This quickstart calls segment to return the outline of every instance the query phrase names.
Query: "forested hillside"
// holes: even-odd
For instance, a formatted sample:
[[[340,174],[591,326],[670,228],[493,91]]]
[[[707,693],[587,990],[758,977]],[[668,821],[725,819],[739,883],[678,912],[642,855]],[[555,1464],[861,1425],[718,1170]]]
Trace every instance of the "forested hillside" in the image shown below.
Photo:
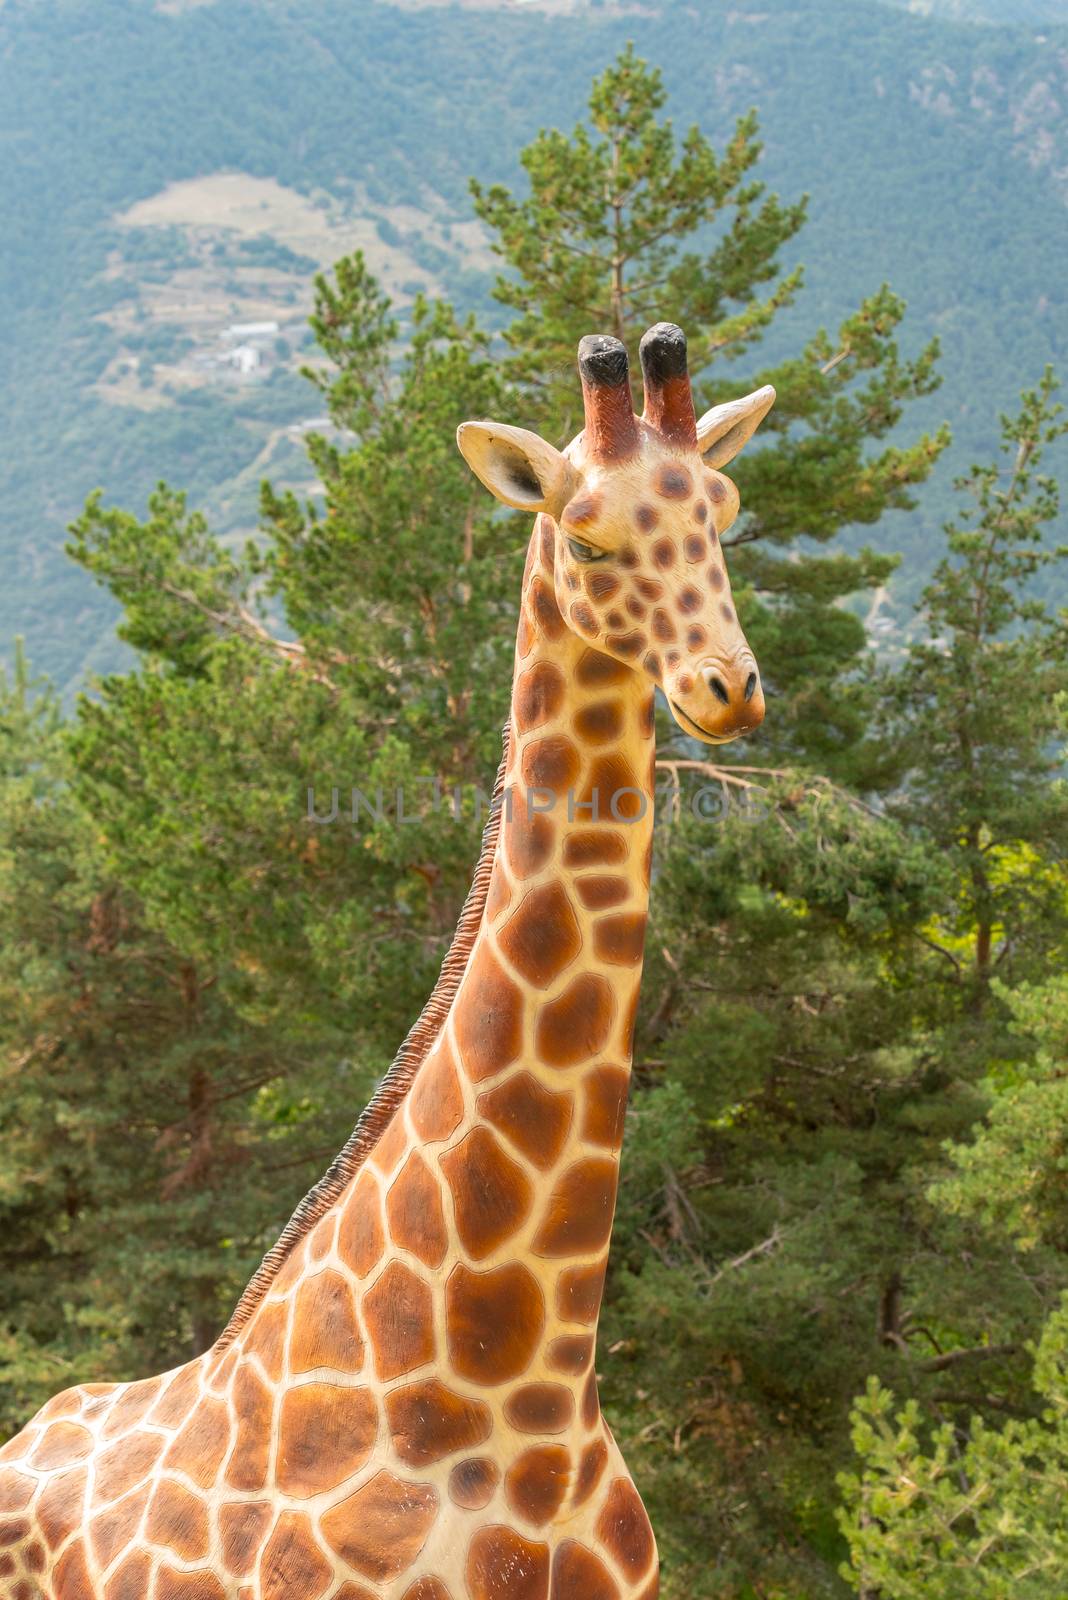
[[[252,529],[260,476],[307,484],[298,431],[316,409],[300,378],[313,271],[359,244],[396,297],[402,321],[415,290],[444,291],[495,321],[487,243],[474,224],[466,180],[516,179],[518,150],[540,125],[574,123],[590,73],[629,37],[665,67],[672,116],[722,138],[739,112],[757,106],[766,146],[761,175],[788,202],[811,192],[810,220],[783,266],[804,263],[807,286],[775,330],[773,355],[797,350],[822,322],[833,323],[885,279],[910,302],[905,344],[915,352],[936,332],[943,342],[945,387],[924,404],[923,421],[950,420],[959,443],[914,514],[888,531],[888,546],[908,554],[885,619],[900,626],[928,561],[953,468],[990,444],[995,413],[1064,346],[1065,164],[1066,55],[1053,38],[909,15],[870,0],[760,0],[760,6],[689,6],[677,0],[627,13],[597,6],[551,17],[536,10],[409,9],[362,0],[220,0],[209,6],[151,8],[136,0],[12,0],[0,10],[0,218],[0,336],[2,343],[0,498],[0,638],[26,635],[32,660],[66,687],[85,669],[116,659],[110,612],[61,553],[64,527],[91,488],[136,504],[160,476],[184,484],[225,533]]]

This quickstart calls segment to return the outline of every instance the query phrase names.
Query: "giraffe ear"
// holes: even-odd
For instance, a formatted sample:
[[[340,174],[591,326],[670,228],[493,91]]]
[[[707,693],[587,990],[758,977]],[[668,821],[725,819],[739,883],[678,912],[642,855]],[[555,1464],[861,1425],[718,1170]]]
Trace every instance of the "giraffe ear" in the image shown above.
[[[776,392],[772,386],[766,385],[746,397],[719,405],[705,414],[697,425],[698,449],[709,467],[719,469],[731,461],[746,444],[775,402]]]
[[[577,474],[562,454],[535,434],[525,429],[487,421],[472,422],[461,424],[457,433],[458,446],[467,464],[490,492],[504,504],[530,512],[547,512],[556,518],[579,485]]]

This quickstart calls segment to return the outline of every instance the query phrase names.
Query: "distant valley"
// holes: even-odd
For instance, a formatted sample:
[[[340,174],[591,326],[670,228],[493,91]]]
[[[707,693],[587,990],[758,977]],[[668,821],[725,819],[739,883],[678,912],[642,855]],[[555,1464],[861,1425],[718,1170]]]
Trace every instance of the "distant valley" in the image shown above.
[[[300,441],[321,407],[298,370],[313,354],[306,325],[315,272],[360,247],[403,311],[416,293],[445,294],[494,322],[494,259],[466,201],[467,176],[519,184],[518,151],[542,124],[572,125],[583,113],[589,80],[629,37],[664,70],[675,118],[723,141],[739,113],[756,104],[767,146],[761,176],[787,199],[811,190],[811,221],[796,243],[808,285],[767,352],[781,357],[886,279],[911,303],[903,341],[913,351],[935,331],[943,340],[945,387],[905,424],[910,432],[948,417],[960,442],[915,515],[890,519],[873,537],[906,555],[906,566],[876,610],[883,630],[900,627],[935,547],[954,469],[991,446],[997,415],[1051,358],[1068,369],[1064,261],[1068,234],[1068,28],[1046,36],[915,13],[872,0],[765,0],[696,9],[686,4],[569,7],[549,16],[536,4],[465,7],[330,0],[225,0],[154,7],[136,0],[10,0],[0,8],[0,213],[5,229],[0,265],[0,411],[5,443],[0,459],[0,656],[24,633],[33,663],[67,689],[122,659],[107,604],[62,553],[64,527],[92,487],[135,509],[159,476],[185,488],[228,536],[252,533],[261,478],[314,491]],[[1015,16],[1029,26],[1041,0],[1015,0]]]

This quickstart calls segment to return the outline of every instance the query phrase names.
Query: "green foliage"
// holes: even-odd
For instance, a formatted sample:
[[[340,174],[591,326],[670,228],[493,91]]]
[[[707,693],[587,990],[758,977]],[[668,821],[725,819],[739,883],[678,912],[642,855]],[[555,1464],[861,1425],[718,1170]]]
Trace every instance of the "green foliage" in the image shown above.
[[[1068,1310],[1067,1303],[1050,1317],[1035,1352],[1033,1390],[1042,1408],[1038,1417],[1009,1420],[999,1429],[976,1417],[966,1432],[945,1421],[931,1430],[914,1402],[895,1412],[894,1395],[874,1379],[853,1411],[853,1441],[863,1469],[840,1477],[845,1503],[841,1522],[850,1546],[850,1564],[844,1572],[858,1592],[890,1600],[1046,1600],[1060,1589],[1068,1553]]]
[[[954,859],[967,892],[938,946],[980,1009],[993,971],[1017,970],[1048,955],[1048,943],[1036,949],[1030,929],[1063,926],[1063,888],[1057,875],[1042,871],[1043,856],[1059,860],[1068,824],[1068,791],[1058,777],[1068,725],[1068,613],[1053,614],[1034,594],[1034,575],[1067,558],[1068,547],[1045,544],[1043,529],[1059,515],[1057,483],[1036,472],[1045,451],[1068,431],[1054,396],[1057,384],[1048,369],[1038,388],[1024,393],[1020,415],[1002,419],[1002,451],[1011,464],[977,467],[957,484],[975,506],[946,529],[948,551],[923,595],[929,639],[911,645],[902,670],[887,681],[883,711],[886,742],[899,752],[898,778],[903,790],[892,806],[906,825],[921,826],[936,848]]]
[[[778,251],[804,223],[805,202],[785,207],[749,175],[761,155],[753,112],[739,119],[722,159],[696,125],[678,145],[670,122],[657,120],[666,100],[661,74],[639,59],[631,44],[594,84],[589,98],[590,126],[579,125],[570,138],[558,130],[543,131],[523,153],[522,162],[530,187],[530,197],[517,202],[506,187],[471,184],[477,214],[496,237],[496,248],[514,275],[498,278],[495,297],[515,314],[505,331],[516,379],[533,390],[530,401],[565,441],[578,430],[572,369],[577,327],[609,330],[634,349],[640,336],[670,304],[673,319],[693,333],[690,354],[692,371],[700,374],[717,354],[741,355],[793,298],[802,277],[797,269],[761,300],[756,291],[779,276]],[[716,242],[698,254],[695,237],[721,224]]]
[[[1064,1304],[1047,1319],[1038,1342],[1027,1414],[992,1423],[981,1414],[932,1422],[913,1401],[897,1412],[893,1395],[874,1378],[853,1410],[853,1441],[859,1469],[842,1474],[842,1524],[851,1550],[847,1575],[858,1590],[901,1600],[931,1596],[962,1599],[1050,1595],[1064,1570],[1068,1532],[1064,1508],[1068,1469],[1068,1305]],[[988,1116],[973,1141],[948,1147],[957,1172],[932,1186],[931,1199],[950,1214],[974,1218],[992,1235],[1011,1238],[1029,1258],[1049,1247],[1062,1256],[1068,1236],[1064,1173],[1064,1064],[1068,1050],[1068,987],[1060,977],[1010,993],[1001,983],[996,988],[1035,1053],[992,1076]],[[1003,1353],[985,1345],[945,1353],[943,1365],[981,1370]]]
[[[990,1103],[985,1121],[971,1142],[948,1147],[956,1172],[932,1186],[932,1200],[947,1211],[975,1218],[992,1231],[1002,1231],[1028,1251],[1045,1242],[1063,1252],[1068,1246],[1068,1201],[1065,1188],[1068,1158],[1065,1140],[1067,1093],[1065,1064],[1068,1059],[1068,983],[1060,975],[1040,984],[1023,985],[1014,992],[997,982],[994,989],[1013,1019],[1013,1031],[1031,1045],[1023,1059],[1002,1065],[989,1082]]]

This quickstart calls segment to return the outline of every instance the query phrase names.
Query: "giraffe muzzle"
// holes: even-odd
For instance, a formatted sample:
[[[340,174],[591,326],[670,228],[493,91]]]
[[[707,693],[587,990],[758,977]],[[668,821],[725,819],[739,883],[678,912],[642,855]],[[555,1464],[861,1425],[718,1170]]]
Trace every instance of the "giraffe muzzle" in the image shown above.
[[[684,694],[668,685],[668,698],[673,715],[686,732],[709,743],[725,743],[755,730],[765,718],[765,703],[758,670],[752,656],[747,652],[729,661],[717,660],[704,663],[697,669],[695,686]]]

